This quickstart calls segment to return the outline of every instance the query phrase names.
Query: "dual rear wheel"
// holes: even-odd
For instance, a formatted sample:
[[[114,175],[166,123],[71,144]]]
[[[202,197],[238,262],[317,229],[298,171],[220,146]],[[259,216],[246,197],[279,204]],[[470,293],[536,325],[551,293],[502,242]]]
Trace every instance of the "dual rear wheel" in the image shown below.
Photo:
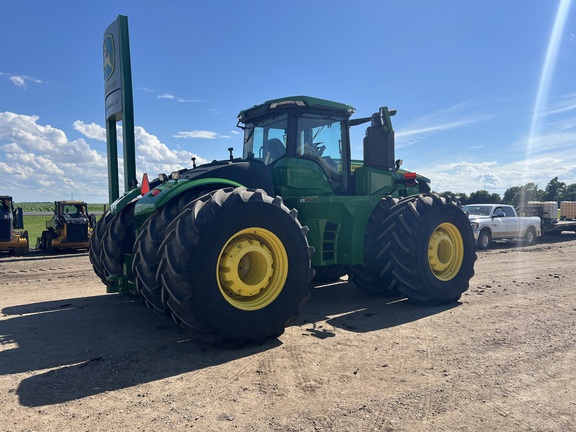
[[[314,274],[310,264],[312,249],[306,239],[307,229],[298,222],[296,210],[289,210],[278,197],[272,198],[263,191],[227,188],[198,197],[192,193],[183,196],[152,215],[141,227],[138,237],[134,238],[133,202],[115,216],[104,216],[96,227],[91,242],[90,258],[97,274],[105,281],[122,269],[124,254],[133,252],[133,269],[138,290],[152,309],[168,313],[184,328],[196,336],[217,345],[238,346],[248,343],[259,343],[283,333],[285,327],[298,316],[300,307],[309,297],[308,285]],[[384,295],[404,295],[414,302],[429,305],[446,304],[457,300],[468,287],[476,257],[471,227],[465,214],[452,202],[433,194],[425,194],[400,200],[387,197],[376,207],[366,230],[366,264],[352,268],[351,279],[369,292]],[[336,275],[343,269],[334,269]]]

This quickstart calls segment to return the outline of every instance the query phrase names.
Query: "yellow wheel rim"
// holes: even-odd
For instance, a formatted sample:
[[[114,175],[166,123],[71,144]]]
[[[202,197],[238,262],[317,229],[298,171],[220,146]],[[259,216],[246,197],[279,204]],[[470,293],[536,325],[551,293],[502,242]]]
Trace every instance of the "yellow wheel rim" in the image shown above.
[[[464,256],[464,246],[461,233],[452,223],[442,223],[435,229],[430,238],[428,245],[428,261],[430,268],[435,276],[440,280],[445,281],[450,281],[457,275],[461,267]]]
[[[219,288],[224,298],[233,306],[239,309],[251,311],[262,309],[274,301],[281,292],[285,284],[288,272],[288,257],[283,244],[279,238],[269,230],[253,227],[238,232],[229,239],[220,252],[217,270],[217,279]]]

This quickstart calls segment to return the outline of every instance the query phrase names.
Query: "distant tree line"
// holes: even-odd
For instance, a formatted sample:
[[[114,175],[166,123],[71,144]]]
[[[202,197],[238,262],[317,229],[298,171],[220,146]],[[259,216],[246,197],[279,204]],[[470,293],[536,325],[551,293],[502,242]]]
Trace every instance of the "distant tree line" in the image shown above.
[[[538,185],[532,182],[528,183],[523,186],[515,186],[507,189],[502,197],[497,193],[491,193],[486,190],[479,190],[468,195],[465,193],[455,193],[448,191],[440,193],[441,196],[450,197],[459,201],[463,205],[467,204],[486,203],[500,203],[511,204],[515,206],[527,203],[529,201],[576,201],[576,183],[566,185],[566,183],[559,181],[558,177],[554,177],[547,185],[544,190],[538,188]]]

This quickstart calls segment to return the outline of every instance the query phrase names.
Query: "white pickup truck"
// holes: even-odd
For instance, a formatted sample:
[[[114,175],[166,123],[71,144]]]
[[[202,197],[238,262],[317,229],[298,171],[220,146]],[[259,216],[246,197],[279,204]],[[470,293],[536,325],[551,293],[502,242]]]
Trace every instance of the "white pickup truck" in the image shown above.
[[[500,204],[470,204],[461,207],[463,211],[467,213],[472,226],[478,249],[485,249],[489,248],[493,240],[504,240],[523,239],[526,245],[532,245],[536,243],[537,237],[541,235],[541,221],[539,217],[519,217],[514,207],[510,205]]]

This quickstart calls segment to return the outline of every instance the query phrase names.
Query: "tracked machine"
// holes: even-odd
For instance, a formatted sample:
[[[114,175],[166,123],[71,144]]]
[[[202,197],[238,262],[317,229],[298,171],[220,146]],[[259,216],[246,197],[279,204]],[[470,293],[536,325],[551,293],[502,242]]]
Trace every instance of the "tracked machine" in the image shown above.
[[[52,216],[46,223],[46,230],[43,231],[41,236],[37,241],[37,248],[47,253],[49,253],[59,250],[86,249],[89,245],[89,237],[96,223],[95,216],[88,213],[88,205],[83,201],[79,201],[69,200],[67,201],[55,201],[54,206],[54,212]]]
[[[14,208],[13,200],[11,196],[0,196],[0,252],[9,252],[18,255],[26,255],[29,251],[29,244],[28,233],[24,228],[23,212],[21,208]]]

